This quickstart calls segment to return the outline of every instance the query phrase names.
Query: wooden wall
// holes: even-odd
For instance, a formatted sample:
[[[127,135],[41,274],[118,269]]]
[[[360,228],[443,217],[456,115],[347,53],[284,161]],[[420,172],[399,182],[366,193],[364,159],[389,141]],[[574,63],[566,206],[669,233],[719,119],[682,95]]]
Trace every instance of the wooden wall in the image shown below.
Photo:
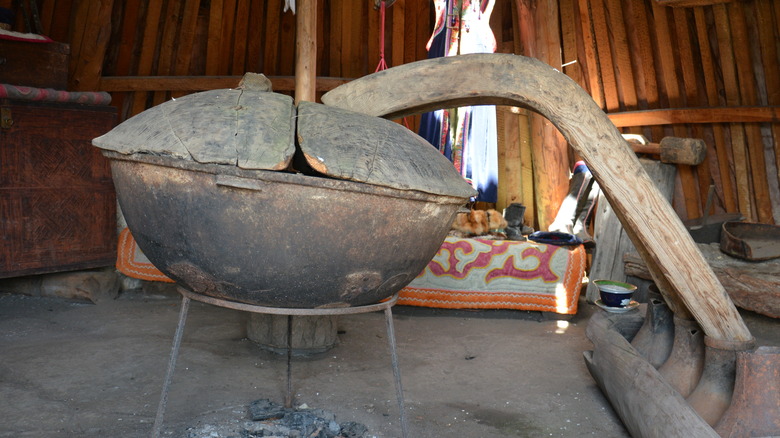
[[[623,131],[641,134],[656,142],[665,136],[704,138],[708,147],[708,159],[697,167],[680,166],[674,205],[680,216],[693,218],[702,216],[709,185],[715,185],[717,197],[712,212],[740,212],[751,221],[774,223],[780,222],[780,192],[778,176],[780,161],[780,67],[780,3],[772,0],[745,0],[702,6],[673,8],[660,6],[654,1],[568,0],[559,2],[576,11],[571,17],[561,16],[565,34],[573,35],[563,40],[565,72],[583,85]]]
[[[571,77],[587,90],[623,131],[643,134],[656,143],[665,136],[699,137],[708,142],[708,161],[697,167],[680,166],[674,204],[682,219],[702,216],[708,187],[714,184],[717,196],[711,213],[740,211],[751,220],[769,223],[780,221],[780,189],[777,176],[780,165],[780,3],[770,0],[746,0],[683,8],[660,7],[655,0],[498,0],[491,22],[502,52],[538,57]],[[111,92],[123,118],[175,96],[199,90],[235,86],[244,71],[262,72],[273,79],[275,90],[290,93],[294,87],[295,16],[282,11],[283,0],[38,0],[44,32],[58,41],[71,43],[70,89],[102,90]],[[566,191],[566,173],[574,158],[553,127],[533,114],[512,108],[499,108],[501,206],[515,201],[527,204],[537,224],[548,224]],[[319,0],[318,17],[317,87],[320,94],[348,80],[374,72],[379,60],[380,20],[371,0]],[[391,66],[424,59],[433,20],[430,0],[398,0],[386,11],[386,61]]]

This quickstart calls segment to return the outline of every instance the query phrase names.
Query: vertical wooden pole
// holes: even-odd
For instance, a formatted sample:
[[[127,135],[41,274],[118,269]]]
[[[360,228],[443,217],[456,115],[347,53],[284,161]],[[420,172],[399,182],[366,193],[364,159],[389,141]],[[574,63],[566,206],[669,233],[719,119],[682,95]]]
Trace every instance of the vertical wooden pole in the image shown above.
[[[296,53],[295,76],[295,102],[308,101],[314,102],[316,98],[316,62],[317,58],[316,47],[317,47],[316,40],[317,32],[316,28],[317,8],[317,0],[298,0],[296,23]]]
[[[535,114],[530,117],[532,138],[534,185],[538,229],[545,230],[553,222],[562,201],[565,197],[568,187],[568,153],[567,144],[550,121],[539,115]],[[523,55],[539,59],[562,71],[560,52],[554,48],[560,46],[557,3],[551,0],[536,2],[528,0],[516,0],[516,12],[518,19]],[[545,23],[545,26],[538,27],[535,23]]]

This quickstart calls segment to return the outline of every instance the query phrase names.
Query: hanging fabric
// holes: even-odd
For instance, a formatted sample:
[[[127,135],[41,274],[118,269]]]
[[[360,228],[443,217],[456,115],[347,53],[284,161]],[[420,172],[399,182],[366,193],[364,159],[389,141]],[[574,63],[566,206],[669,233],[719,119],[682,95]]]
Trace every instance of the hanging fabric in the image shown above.
[[[461,174],[479,192],[476,201],[492,203],[497,201],[498,168],[496,115],[494,106],[471,106],[459,108],[438,110],[422,116],[419,134],[437,148],[451,161]],[[434,0],[436,19],[433,33],[427,45],[429,58],[475,53],[495,53],[496,41],[489,23],[495,0]]]

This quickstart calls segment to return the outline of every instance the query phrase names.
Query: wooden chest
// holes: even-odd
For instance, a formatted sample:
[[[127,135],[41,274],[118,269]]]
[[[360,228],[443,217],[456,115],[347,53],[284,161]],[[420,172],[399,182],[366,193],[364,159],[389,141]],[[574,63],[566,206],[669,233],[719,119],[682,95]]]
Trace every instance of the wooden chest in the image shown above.
[[[116,255],[116,203],[109,163],[91,143],[91,139],[111,130],[116,124],[116,112],[113,107],[0,100],[2,126],[0,130],[0,240],[0,278],[113,265]]]
[[[59,90],[66,90],[67,86],[70,48],[68,44],[55,42],[47,43],[16,41],[0,39],[0,83],[39,88],[51,88]]]

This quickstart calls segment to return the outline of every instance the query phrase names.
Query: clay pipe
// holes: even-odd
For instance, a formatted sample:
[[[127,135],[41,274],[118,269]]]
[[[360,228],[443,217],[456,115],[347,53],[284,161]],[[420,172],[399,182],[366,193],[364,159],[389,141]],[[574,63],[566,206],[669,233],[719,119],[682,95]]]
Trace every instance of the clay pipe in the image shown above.
[[[718,422],[731,403],[735,384],[737,352],[754,350],[756,346],[755,340],[745,341],[720,341],[704,336],[705,358],[702,374],[696,387],[687,398],[689,405],[709,424],[714,427]]]

